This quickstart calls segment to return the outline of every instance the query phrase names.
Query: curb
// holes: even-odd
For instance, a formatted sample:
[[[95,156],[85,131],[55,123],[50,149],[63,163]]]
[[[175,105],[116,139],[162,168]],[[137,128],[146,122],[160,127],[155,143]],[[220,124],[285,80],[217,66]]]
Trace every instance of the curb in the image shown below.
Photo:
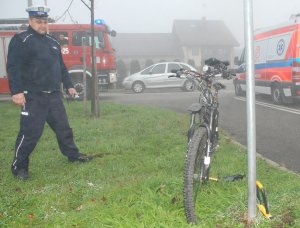
[[[11,98],[12,97],[8,94],[0,94],[0,101],[9,101]]]
[[[300,177],[300,173],[299,175],[297,172],[290,170],[287,168],[283,166],[278,163],[271,160],[265,157],[261,154],[256,152],[256,157],[261,159],[267,163],[268,164],[279,169],[280,170],[289,172],[294,174]],[[242,148],[246,150],[246,154],[247,152],[247,147],[244,145],[235,140],[234,137],[230,136],[227,132],[227,136],[229,136],[234,143],[234,144],[238,145]]]

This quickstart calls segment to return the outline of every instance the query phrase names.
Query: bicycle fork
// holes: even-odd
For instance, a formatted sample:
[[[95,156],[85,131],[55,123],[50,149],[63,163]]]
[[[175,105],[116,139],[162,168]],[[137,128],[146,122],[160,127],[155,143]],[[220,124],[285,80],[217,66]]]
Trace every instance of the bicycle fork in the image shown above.
[[[211,130],[207,123],[203,123],[202,125],[201,123],[201,126],[206,128],[207,130],[208,135],[207,140],[207,148],[206,153],[204,157],[204,164],[207,169],[208,169],[210,165],[211,157],[210,155],[212,151],[211,133]]]
[[[205,127],[207,131],[208,135],[207,136],[207,146],[206,151],[204,157],[204,162],[205,170],[207,170],[209,168],[211,160],[211,156],[210,155],[212,151],[212,144],[211,140],[212,132],[211,134],[212,125],[212,121],[211,121],[210,122],[210,125],[208,125],[205,121],[204,123],[200,123],[200,127]],[[191,114],[189,130],[187,134],[188,138],[188,141],[189,143],[194,133],[196,122],[196,116],[197,114],[201,115],[200,114],[199,112],[194,112]],[[210,120],[212,120],[213,117],[212,113],[210,119]]]

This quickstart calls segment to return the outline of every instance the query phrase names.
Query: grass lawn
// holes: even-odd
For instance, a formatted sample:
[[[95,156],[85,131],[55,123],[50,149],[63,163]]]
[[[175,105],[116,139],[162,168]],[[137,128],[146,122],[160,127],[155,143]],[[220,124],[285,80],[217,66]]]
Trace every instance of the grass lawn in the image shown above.
[[[183,174],[186,146],[186,132],[188,125],[188,116],[167,110],[144,106],[101,103],[101,117],[97,119],[86,117],[83,112],[82,102],[65,103],[78,147],[86,154],[102,154],[88,163],[70,163],[59,151],[54,134],[46,124],[44,133],[31,157],[30,164],[31,181],[16,180],[9,171],[14,149],[15,138],[18,130],[18,108],[8,102],[0,102],[0,227],[144,227],[189,227],[185,219],[183,203]],[[298,175],[272,167],[263,160],[257,159],[257,177],[263,184],[267,190],[270,211],[274,218],[267,221],[258,211],[256,222],[250,227],[300,227],[300,179]],[[222,181],[209,183],[201,192],[198,203],[200,222],[197,227],[245,227],[247,214],[247,178],[241,181],[231,182]],[[244,149],[222,131],[220,146],[213,159],[212,175],[218,177],[236,174],[247,174],[247,156]]]

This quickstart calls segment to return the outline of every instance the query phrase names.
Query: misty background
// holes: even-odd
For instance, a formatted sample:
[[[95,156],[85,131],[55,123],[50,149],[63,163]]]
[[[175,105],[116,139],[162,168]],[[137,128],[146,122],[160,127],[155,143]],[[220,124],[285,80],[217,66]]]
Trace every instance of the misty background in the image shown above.
[[[240,44],[241,49],[244,45],[244,0],[145,0],[95,0],[95,18],[101,18],[113,29],[120,33],[171,33],[173,22],[176,19],[186,19],[199,20],[204,17],[208,20],[222,20],[226,24]],[[287,21],[292,14],[300,13],[300,0],[253,0],[253,17],[254,29],[274,25],[274,24]],[[90,10],[79,0],[48,0],[48,6],[50,10],[49,16],[54,19],[60,18],[59,23],[90,23]],[[27,0],[1,0],[1,5],[0,10],[1,14],[0,18],[24,18],[29,16],[25,10],[27,7]],[[91,2],[89,0],[85,0],[86,4]],[[45,2],[41,0],[41,3]]]

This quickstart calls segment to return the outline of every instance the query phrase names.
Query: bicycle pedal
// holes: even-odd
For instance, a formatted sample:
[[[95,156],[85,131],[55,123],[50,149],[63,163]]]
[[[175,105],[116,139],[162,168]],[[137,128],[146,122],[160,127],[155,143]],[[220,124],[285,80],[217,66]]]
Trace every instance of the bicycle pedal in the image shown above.
[[[219,179],[214,177],[209,177],[209,180],[216,181],[220,180]]]
[[[232,181],[241,180],[246,176],[241,174],[240,174],[237,174],[229,176],[225,176],[222,178],[226,181]]]

